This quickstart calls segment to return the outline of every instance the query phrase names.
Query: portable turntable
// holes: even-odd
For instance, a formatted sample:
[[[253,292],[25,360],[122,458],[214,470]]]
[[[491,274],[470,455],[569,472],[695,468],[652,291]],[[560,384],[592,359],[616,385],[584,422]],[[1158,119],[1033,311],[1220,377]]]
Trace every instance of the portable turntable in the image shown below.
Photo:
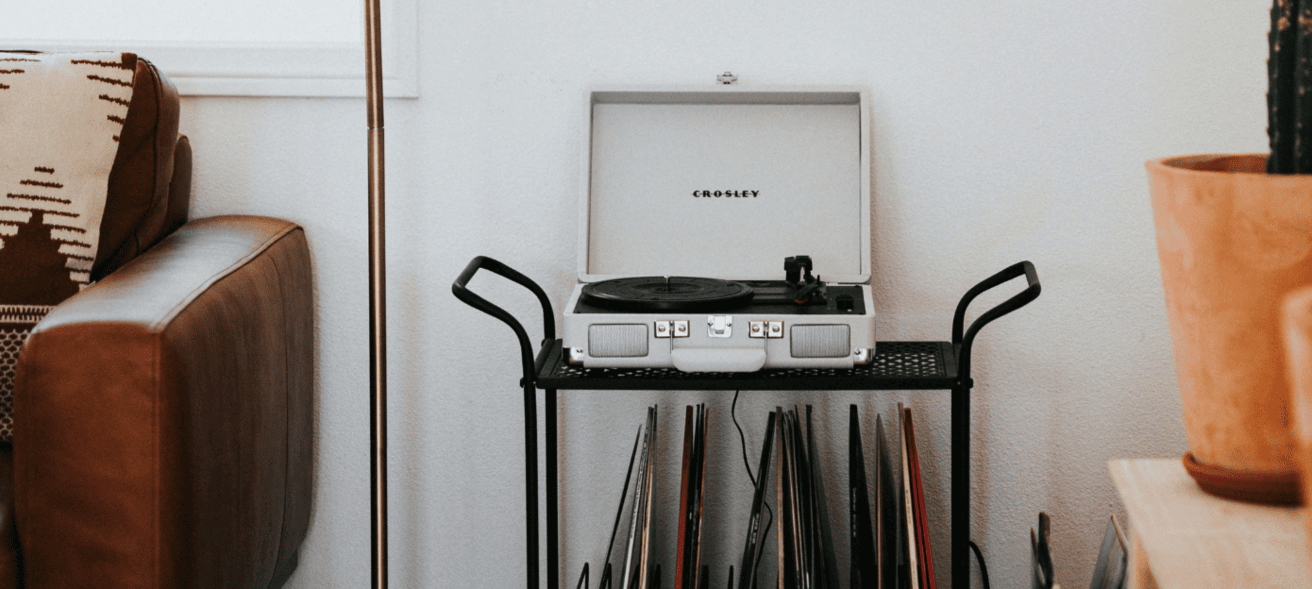
[[[689,372],[744,372],[767,368],[847,368],[870,361],[875,345],[875,310],[869,287],[871,275],[869,133],[866,92],[856,88],[746,88],[732,84],[694,88],[597,90],[590,93],[585,177],[589,180],[580,205],[579,280],[564,310],[563,344],[570,362],[592,368],[672,367]]]

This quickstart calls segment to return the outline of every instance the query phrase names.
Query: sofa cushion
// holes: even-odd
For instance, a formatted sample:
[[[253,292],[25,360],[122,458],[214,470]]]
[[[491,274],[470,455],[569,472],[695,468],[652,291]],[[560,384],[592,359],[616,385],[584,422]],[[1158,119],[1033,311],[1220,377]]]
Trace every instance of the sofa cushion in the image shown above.
[[[190,152],[185,140],[178,135],[180,104],[177,89],[155,66],[144,58],[125,54],[125,59],[131,59],[134,71],[132,101],[128,108],[117,152],[109,179],[105,212],[101,225],[99,246],[91,277],[93,281],[101,279],[155,244],[184,223],[187,218],[190,183]]]

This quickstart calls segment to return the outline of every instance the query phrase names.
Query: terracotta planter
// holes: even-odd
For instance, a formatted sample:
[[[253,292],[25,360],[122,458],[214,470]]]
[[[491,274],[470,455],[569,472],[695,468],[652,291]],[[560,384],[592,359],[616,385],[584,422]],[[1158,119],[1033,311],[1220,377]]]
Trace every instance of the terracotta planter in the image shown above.
[[[1293,292],[1285,298],[1283,310],[1283,331],[1288,384],[1291,391],[1291,424],[1295,448],[1295,461],[1299,466],[1302,482],[1301,488],[1305,504],[1312,495],[1312,287],[1304,287]],[[1309,538],[1312,538],[1312,510],[1308,515]]]
[[[1312,176],[1265,175],[1265,155],[1248,155],[1199,155],[1148,162],[1158,249],[1190,452],[1185,458],[1186,465],[1204,490],[1230,497],[1263,502],[1296,502],[1298,489],[1289,414],[1289,402],[1279,330],[1282,295],[1312,282]]]

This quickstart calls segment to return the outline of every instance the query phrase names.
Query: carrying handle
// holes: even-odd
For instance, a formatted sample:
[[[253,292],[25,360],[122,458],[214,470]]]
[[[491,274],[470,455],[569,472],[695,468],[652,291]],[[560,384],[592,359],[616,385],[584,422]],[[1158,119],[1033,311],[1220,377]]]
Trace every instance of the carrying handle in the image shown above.
[[[511,327],[520,343],[524,377],[519,381],[523,389],[525,434],[525,515],[527,588],[539,589],[538,502],[536,372],[532,346],[524,328],[512,315],[469,290],[466,285],[478,270],[485,269],[509,279],[525,287],[536,295],[543,308],[544,328],[544,344],[555,340],[554,315],[547,295],[535,282],[499,261],[480,255],[471,261],[452,285],[452,292],[459,300],[500,320]],[[553,494],[548,492],[548,522],[552,522],[554,512],[551,504]],[[548,557],[552,557],[555,545],[548,545]],[[548,586],[556,587],[555,578],[548,581]],[[548,564],[549,571],[554,571],[555,563]],[[543,355],[545,359],[547,346],[543,345]],[[550,474],[552,466],[549,461],[548,468]]]
[[[543,310],[543,322],[544,344],[555,339],[554,315],[549,298],[540,286],[524,275],[497,260],[484,256],[476,256],[466,267],[452,285],[452,292],[461,301],[500,320],[510,326],[519,340],[524,373],[524,384],[533,383],[536,372],[533,357],[533,347],[523,326],[510,314],[501,308],[469,290],[466,284],[482,268],[504,277],[525,287],[538,298]]]
[[[954,314],[952,337],[952,343],[960,347],[958,376],[964,381],[969,381],[970,351],[977,333],[987,324],[1026,305],[1038,297],[1041,291],[1041,285],[1033,264],[1028,261],[1021,261],[982,281],[969,290],[961,299]],[[1026,289],[986,312],[976,319],[962,335],[966,309],[977,296],[993,288],[1022,275],[1026,277],[1028,284]]]

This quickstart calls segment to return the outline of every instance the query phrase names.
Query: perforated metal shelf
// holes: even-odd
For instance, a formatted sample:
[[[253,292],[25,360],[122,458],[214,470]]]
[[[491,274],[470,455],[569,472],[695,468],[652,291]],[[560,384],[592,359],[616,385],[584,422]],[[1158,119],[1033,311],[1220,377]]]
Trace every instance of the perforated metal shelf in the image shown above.
[[[850,369],[776,369],[745,373],[690,373],[671,368],[589,369],[570,365],[561,354],[561,340],[555,340],[543,349],[538,361],[537,387],[545,389],[601,390],[914,390],[949,389],[957,385],[957,359],[950,342],[878,342],[872,363]]]

